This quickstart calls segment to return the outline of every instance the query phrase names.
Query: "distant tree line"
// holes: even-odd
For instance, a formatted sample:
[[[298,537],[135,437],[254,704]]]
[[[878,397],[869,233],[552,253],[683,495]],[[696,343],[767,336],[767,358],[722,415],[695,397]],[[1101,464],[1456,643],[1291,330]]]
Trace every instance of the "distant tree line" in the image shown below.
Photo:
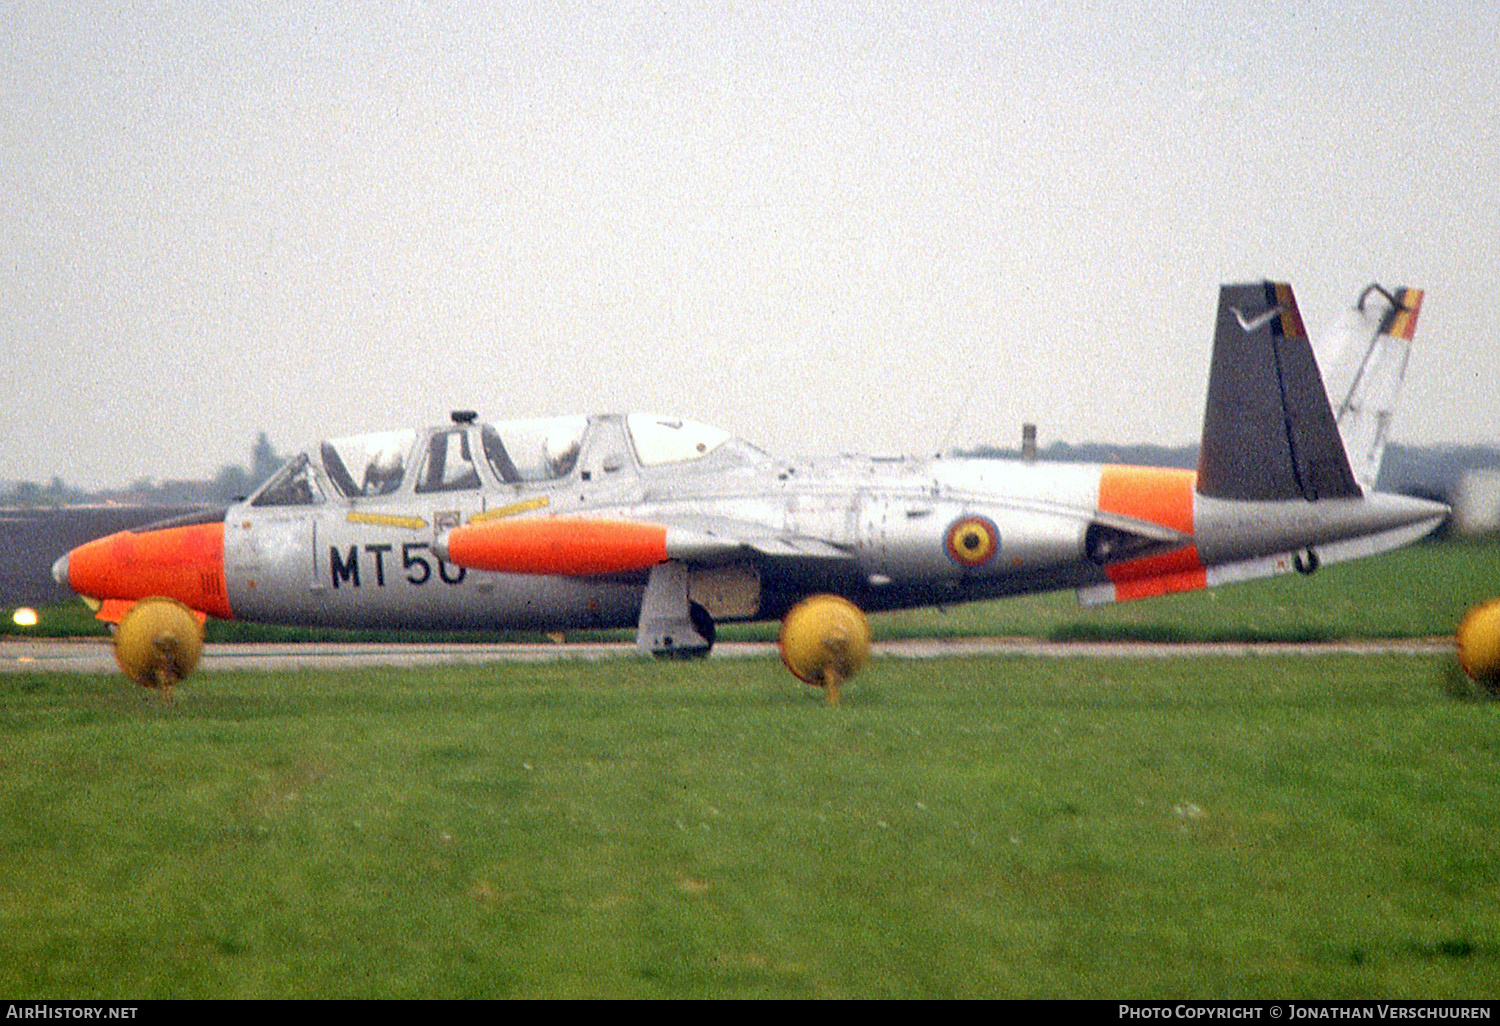
[[[108,488],[92,491],[69,486],[57,474],[45,485],[24,481],[0,486],[0,505],[24,507],[69,506],[109,503],[176,506],[199,505],[227,505],[251,493],[274,474],[284,460],[274,449],[266,434],[261,431],[251,449],[249,465],[225,464],[210,480],[154,480],[145,476],[124,487]]]
[[[1500,469],[1500,448],[1484,445],[1452,445],[1420,446],[1393,443],[1387,446],[1377,485],[1382,490],[1445,499],[1453,495],[1460,482],[1470,471]],[[1125,445],[1055,441],[1037,452],[1038,460],[1109,463],[1188,468],[1197,468],[1198,446]],[[951,455],[963,457],[1016,459],[1020,457],[1020,450],[981,444],[969,449],[956,449]]]

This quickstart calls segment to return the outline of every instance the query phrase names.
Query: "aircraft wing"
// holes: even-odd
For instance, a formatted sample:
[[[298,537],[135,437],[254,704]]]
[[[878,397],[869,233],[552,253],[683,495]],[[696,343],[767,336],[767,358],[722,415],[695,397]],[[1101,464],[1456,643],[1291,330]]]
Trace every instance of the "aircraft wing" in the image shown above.
[[[674,514],[660,519],[661,523],[685,533],[713,539],[731,548],[724,548],[720,559],[700,558],[698,562],[713,562],[745,555],[803,559],[853,561],[856,557],[847,550],[817,537],[772,531],[764,524],[727,517]]]
[[[437,540],[436,550],[442,558],[459,566],[495,572],[569,576],[601,576],[645,570],[668,560],[700,565],[723,564],[748,557],[774,560],[855,562],[854,555],[821,539],[773,532],[760,524],[726,518],[690,515],[665,517],[648,521],[576,516],[532,517],[474,523],[455,528]]]

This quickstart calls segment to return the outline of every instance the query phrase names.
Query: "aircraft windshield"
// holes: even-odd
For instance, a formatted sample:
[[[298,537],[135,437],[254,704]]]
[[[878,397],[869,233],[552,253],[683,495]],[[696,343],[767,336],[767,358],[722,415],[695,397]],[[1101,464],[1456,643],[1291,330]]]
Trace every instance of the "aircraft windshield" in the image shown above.
[[[416,431],[408,429],[336,439],[322,443],[320,452],[327,475],[343,495],[352,498],[387,495],[399,489],[405,474],[406,461],[416,438]]]
[[[481,435],[486,458],[497,476],[507,483],[550,481],[565,477],[573,471],[588,424],[584,415],[484,424]]]
[[[258,507],[312,505],[323,501],[322,492],[310,467],[308,457],[304,452],[288,461],[254,497],[252,504]]]
[[[630,414],[627,419],[627,424],[640,464],[647,466],[701,459],[732,438],[723,430],[696,422],[647,414]]]

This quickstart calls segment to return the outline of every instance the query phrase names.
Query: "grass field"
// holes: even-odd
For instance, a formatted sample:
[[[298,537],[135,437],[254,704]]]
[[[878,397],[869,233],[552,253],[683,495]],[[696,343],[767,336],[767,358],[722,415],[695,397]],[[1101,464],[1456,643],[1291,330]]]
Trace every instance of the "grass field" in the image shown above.
[[[113,678],[0,675],[0,992],[12,998],[325,996],[1492,997],[1500,985],[1500,703],[1455,698],[1445,658],[1296,657],[1229,660],[878,660],[833,710],[788,678],[774,659],[678,664],[629,661],[380,672],[200,675],[170,706]]]

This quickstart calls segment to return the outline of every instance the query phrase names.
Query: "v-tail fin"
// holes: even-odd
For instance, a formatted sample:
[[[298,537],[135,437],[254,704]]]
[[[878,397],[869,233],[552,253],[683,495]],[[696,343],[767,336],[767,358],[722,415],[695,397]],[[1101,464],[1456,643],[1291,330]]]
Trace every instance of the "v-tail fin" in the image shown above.
[[[1363,495],[1351,467],[1290,285],[1265,281],[1221,286],[1196,488],[1204,496],[1247,501],[1319,500]]]
[[[1340,328],[1349,335],[1344,344],[1352,350],[1349,355],[1358,362],[1334,414],[1355,478],[1368,491],[1374,489],[1388,439],[1389,430],[1399,400],[1423,297],[1422,289],[1403,287],[1388,291],[1375,283],[1367,287]]]

